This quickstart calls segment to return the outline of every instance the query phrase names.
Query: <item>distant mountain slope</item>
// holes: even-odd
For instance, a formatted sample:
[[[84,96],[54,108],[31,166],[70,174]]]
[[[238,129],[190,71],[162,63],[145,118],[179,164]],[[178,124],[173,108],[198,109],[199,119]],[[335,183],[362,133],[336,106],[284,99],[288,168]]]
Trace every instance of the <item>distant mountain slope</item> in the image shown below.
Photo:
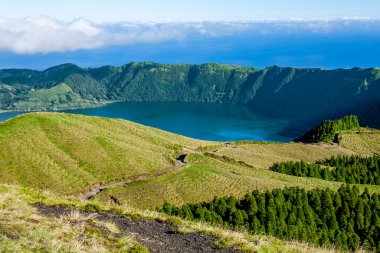
[[[327,70],[317,68],[308,69],[272,66],[261,70],[253,68],[221,64],[205,64],[199,65],[177,64],[158,64],[150,62],[144,63],[131,63],[118,67],[106,66],[98,68],[81,68],[72,64],[66,64],[53,67],[43,71],[9,69],[0,71],[0,109],[6,110],[13,109],[20,110],[25,108],[25,101],[30,101],[31,90],[48,89],[64,83],[70,87],[75,95],[70,95],[59,103],[51,101],[43,105],[28,103],[28,109],[33,110],[58,109],[62,108],[91,106],[108,101],[182,101],[232,103],[245,104],[258,113],[273,117],[286,117],[313,123],[325,119],[341,116],[345,114],[357,114],[362,124],[380,128],[380,117],[373,117],[379,112],[380,96],[380,70],[376,68],[364,69],[360,68]],[[76,96],[81,97],[79,101]]]

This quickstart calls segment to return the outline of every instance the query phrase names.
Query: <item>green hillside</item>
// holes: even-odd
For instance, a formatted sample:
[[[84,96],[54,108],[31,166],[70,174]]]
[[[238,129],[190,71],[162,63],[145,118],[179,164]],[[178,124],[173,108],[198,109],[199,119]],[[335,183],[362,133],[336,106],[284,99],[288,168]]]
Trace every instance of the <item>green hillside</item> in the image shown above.
[[[376,154],[380,154],[380,131],[375,129],[364,129],[364,131],[358,132],[351,132],[339,134],[338,138],[340,146],[351,150],[360,154],[370,155],[374,153]]]
[[[95,197],[102,202],[110,202],[115,198],[121,203],[142,208],[155,208],[163,205],[164,202],[168,202],[178,205],[182,205],[186,203],[199,203],[205,201],[209,201],[216,196],[228,196],[233,195],[238,197],[242,197],[249,191],[256,188],[260,191],[287,187],[300,187],[305,189],[326,188],[337,190],[343,183],[339,182],[326,181],[321,179],[291,176],[274,172],[267,169],[259,168],[254,168],[230,164],[222,161],[197,154],[193,154],[188,157],[188,164],[183,168],[175,172],[166,174],[158,178],[136,182],[119,187],[107,189]],[[363,190],[367,187],[373,192],[380,193],[380,186],[374,185],[358,185],[359,189]]]
[[[343,249],[351,249],[365,242],[366,234],[370,235],[368,241],[376,237],[377,225],[371,221],[362,224],[353,216],[346,216],[356,223],[347,235],[354,241],[345,241],[344,229],[337,229],[336,222],[328,220],[324,215],[309,220],[318,224],[298,223],[297,229],[270,230],[265,224],[271,224],[265,215],[257,216],[263,218],[261,231],[248,229],[251,223],[243,217],[240,229],[230,218],[222,226],[247,232],[228,232],[216,222],[213,226],[197,222],[203,220],[195,216],[196,222],[185,221],[177,217],[170,217],[150,211],[168,202],[176,206],[191,205],[194,209],[194,214],[198,215],[197,208],[210,208],[208,203],[217,197],[226,199],[233,194],[236,200],[245,198],[248,192],[270,197],[270,193],[287,192],[290,187],[296,187],[303,195],[307,191],[321,193],[321,201],[324,194],[335,196],[346,182],[351,183],[360,182],[369,184],[351,184],[353,195],[366,201],[370,198],[377,200],[380,190],[377,170],[357,182],[351,179],[312,177],[308,174],[278,173],[268,169],[274,162],[295,161],[319,162],[329,167],[332,156],[343,155],[347,156],[356,155],[353,160],[372,165],[372,161],[362,157],[373,155],[380,149],[379,130],[363,129],[359,132],[338,132],[339,145],[322,143],[316,144],[248,142],[244,141],[228,143],[202,141],[188,138],[124,120],[59,113],[29,113],[0,124],[0,238],[5,244],[0,244],[0,251],[8,247],[14,252],[20,252],[31,247],[34,251],[54,251],[56,247],[67,248],[69,252],[92,251],[91,245],[78,240],[73,234],[95,241],[103,251],[132,251],[136,248],[144,250],[148,241],[128,236],[133,232],[120,225],[120,220],[126,218],[120,214],[166,221],[180,226],[173,235],[199,231],[218,237],[218,245],[262,252],[320,252],[335,251],[330,242],[340,233],[338,242]],[[88,201],[81,201],[81,197],[100,185],[106,186],[111,184],[115,185],[103,188]],[[313,240],[307,241],[299,231],[303,229],[319,232]],[[270,236],[276,236],[288,240],[294,239],[323,245],[323,249],[293,241],[282,241]],[[61,218],[41,213],[41,209],[51,214],[62,213],[62,208],[75,208]],[[341,208],[339,199],[333,197],[334,203],[330,211]],[[377,209],[379,205],[371,200],[368,204]],[[356,204],[349,210],[362,210]],[[232,210],[246,207],[236,204]],[[378,247],[372,240],[369,245],[373,248]],[[355,175],[361,175],[354,166]],[[289,197],[289,203],[298,198]],[[375,230],[366,231],[375,224]],[[331,206],[327,197],[326,205]],[[329,228],[323,227],[322,220]],[[144,233],[154,229],[149,227]],[[286,218],[286,224],[292,223]],[[49,209],[43,206],[54,206]]]
[[[373,127],[380,127],[380,120],[375,116],[379,113],[380,95],[380,70],[376,68],[361,68],[328,70],[316,68],[308,69],[272,66],[264,69],[212,63],[198,65],[180,64],[159,64],[150,62],[138,63],[134,62],[119,67],[107,66],[96,68],[81,68],[72,64],[64,64],[41,71],[10,69],[0,70],[0,110],[32,110],[61,109],[69,107],[83,107],[100,105],[105,102],[122,101],[177,101],[210,102],[244,104],[258,113],[273,117],[281,117],[298,120],[303,123],[312,123],[349,114],[357,114],[361,123]],[[56,95],[42,102],[34,98],[46,92],[55,94],[54,87],[64,83],[73,90],[64,95]]]
[[[166,252],[184,248],[195,249],[201,247],[205,250],[224,248],[230,248],[229,252],[238,252],[231,248],[251,252],[272,252],[281,250],[283,252],[300,252],[304,251],[316,253],[339,252],[294,241],[280,240],[271,236],[256,235],[245,232],[235,232],[219,226],[211,226],[204,223],[185,220],[155,212],[138,210],[127,206],[103,205],[88,201],[81,201],[71,198],[64,198],[46,191],[42,192],[23,187],[0,184],[0,252],[7,252],[128,252],[155,252],[159,249]],[[136,227],[144,228],[144,224],[148,224],[147,230],[134,231]],[[197,243],[188,244],[191,239]],[[133,226],[123,226],[123,224],[133,224]],[[161,228],[170,229],[169,233]]]
[[[168,214],[180,216],[192,220],[197,220],[215,224],[223,224],[233,229],[247,230],[253,233],[264,233],[286,239],[294,239],[312,244],[353,252],[359,249],[374,252],[380,251],[380,244],[378,240],[380,233],[379,217],[380,213],[380,199],[378,194],[369,194],[368,190],[362,193],[354,186],[341,186],[337,192],[326,189],[307,190],[300,188],[288,188],[281,190],[277,189],[270,191],[260,192],[256,190],[248,193],[242,198],[238,199],[234,196],[224,197],[216,197],[211,201],[207,203],[188,204],[178,207],[165,203],[161,210]]]
[[[274,162],[291,161],[296,161],[303,160],[309,162],[314,162],[318,160],[328,158],[333,155],[347,155],[356,154],[357,150],[347,147],[325,144],[303,144],[290,142],[292,143],[251,143],[235,145],[233,144],[226,145],[213,149],[208,152],[221,157],[226,156],[238,161],[242,161],[257,168],[269,168]],[[376,145],[380,148],[380,144]],[[346,137],[346,134],[342,135]]]
[[[301,177],[307,177],[320,178],[325,180],[342,182],[352,184],[365,184],[380,185],[380,157],[377,155],[368,157],[352,156],[334,156],[328,159],[319,161],[315,164],[307,163],[303,161],[299,162],[287,162],[275,163],[270,168],[271,171]]]
[[[272,172],[266,169],[275,162],[304,160],[311,162],[337,155],[361,154],[356,151],[340,146],[317,144],[279,143],[220,143],[199,141],[138,124],[123,120],[58,113],[33,113],[20,116],[0,124],[0,182],[15,184],[42,189],[48,189],[57,193],[79,196],[99,186],[128,181],[138,181],[105,190],[96,197],[105,202],[116,200],[136,206],[155,208],[168,199],[175,204],[209,200],[217,195],[235,194],[240,197],[253,188],[267,189],[297,186],[305,188],[326,187],[337,189],[342,183],[310,178],[299,178]],[[178,167],[176,157],[187,152],[185,167]],[[371,191],[378,192],[380,186],[370,185]]]
[[[81,98],[78,94],[74,93],[72,89],[66,83],[62,83],[47,89],[32,90],[26,95],[26,99],[16,103],[14,106],[16,110],[26,111],[35,110],[35,108],[39,108],[39,110],[52,110],[68,108],[77,108],[94,106],[99,104],[93,101]]]
[[[336,142],[338,141],[337,134],[344,131],[360,131],[360,125],[358,119],[356,115],[348,115],[350,116],[345,116],[339,119],[331,120],[325,120],[316,126],[311,129],[302,136],[294,140],[298,142],[310,143],[327,142],[327,143],[335,141]]]
[[[165,170],[176,165],[177,161],[175,159],[181,152],[181,146],[194,147],[209,144],[208,142],[202,142],[123,120],[56,113],[34,113],[21,116],[0,124],[0,182],[16,184],[44,189],[49,189],[56,192],[67,194],[76,194],[87,191],[94,185],[112,183],[134,178],[140,175],[148,175]]]

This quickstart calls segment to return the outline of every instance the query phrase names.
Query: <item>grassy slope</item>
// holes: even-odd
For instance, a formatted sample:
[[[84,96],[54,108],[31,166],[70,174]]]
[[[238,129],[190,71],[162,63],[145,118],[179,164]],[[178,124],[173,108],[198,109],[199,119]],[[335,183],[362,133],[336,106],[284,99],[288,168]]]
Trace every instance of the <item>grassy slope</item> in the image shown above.
[[[153,208],[161,206],[166,201],[180,205],[187,203],[194,203],[211,200],[215,196],[226,196],[233,195],[242,197],[249,191],[256,189],[262,190],[287,187],[301,187],[307,189],[319,187],[327,187],[333,189],[338,189],[342,183],[322,180],[320,179],[296,177],[270,171],[266,169],[244,167],[230,164],[198,154],[194,154],[189,156],[187,165],[180,170],[157,178],[133,183],[121,187],[108,189],[95,197],[102,202],[106,202],[110,200],[110,196],[116,197],[120,202],[141,208]],[[373,192],[380,193],[380,186],[369,185],[357,185],[361,190],[366,186]]]
[[[369,129],[363,128],[360,132],[344,131],[339,133],[339,146],[332,145],[324,143],[316,144],[286,143],[256,143],[235,145],[231,144],[218,147],[217,146],[209,152],[219,156],[226,156],[234,159],[238,161],[242,161],[255,167],[268,168],[275,162],[288,161],[296,161],[303,160],[309,162],[315,162],[315,161],[328,158],[334,155],[365,155],[380,154],[380,131],[375,129]]]
[[[309,162],[314,162],[318,160],[330,157],[333,155],[346,155],[357,154],[353,151],[342,147],[325,144],[311,144],[289,143],[252,143],[254,144],[234,145],[229,145],[213,150],[217,152],[210,152],[217,155],[230,157],[236,160],[243,161],[255,167],[264,168],[269,168],[274,162],[303,160]]]
[[[111,211],[138,217],[147,218],[178,225],[178,233],[202,232],[216,237],[221,245],[238,248],[252,252],[309,252],[313,253],[322,252],[338,252],[336,251],[313,247],[303,243],[283,241],[269,236],[252,235],[242,232],[234,232],[218,227],[213,227],[202,223],[192,222],[154,212],[132,209],[125,206],[98,205],[93,202],[60,197],[48,192],[42,192],[20,187],[0,184],[0,252],[140,252],[145,248],[134,241],[134,235],[118,234],[118,229],[116,225],[110,222],[98,221],[93,214],[86,215],[75,211],[70,214],[56,218],[52,216],[42,216],[34,206],[35,203],[52,206],[66,206],[73,207],[78,210],[84,210],[87,204],[95,204],[100,211],[105,212]]]
[[[338,154],[355,154],[347,148],[325,145],[307,145],[292,143],[281,144],[277,143],[259,143],[234,145],[199,141],[123,120],[56,113],[35,113],[24,115],[0,124],[0,182],[14,184],[43,189],[48,189],[61,194],[77,194],[87,191],[96,184],[106,184],[123,181],[138,175],[149,174],[172,167],[176,163],[175,157],[182,152],[181,147],[186,146],[194,149],[202,145],[216,145],[210,152],[220,156],[225,155],[236,160],[242,160],[256,168],[252,168],[232,164],[198,154],[192,154],[187,157],[188,164],[179,171],[166,174],[157,178],[133,183],[123,187],[109,189],[98,196],[101,201],[108,201],[111,195],[126,203],[139,207],[148,207],[153,208],[161,205],[166,200],[176,204],[209,200],[216,195],[227,195],[234,194],[240,196],[255,188],[264,189],[291,186],[298,186],[306,188],[317,187],[338,188],[340,183],[308,178],[299,178],[272,172],[264,169],[277,161],[302,159],[310,162]],[[367,133],[362,133],[360,139],[364,143],[368,142]],[[380,192],[380,186],[369,186],[372,191]]]
[[[236,195],[241,196],[248,191],[256,188],[261,190],[289,186],[297,186],[305,188],[322,187],[337,188],[341,184],[312,178],[300,178],[272,172],[264,168],[275,161],[287,159],[313,161],[336,154],[350,154],[354,153],[367,154],[379,150],[378,132],[354,134],[346,133],[342,134],[340,139],[342,147],[294,144],[259,144],[223,145],[216,143],[198,141],[123,120],[56,113],[36,113],[22,116],[0,124],[0,183],[3,182],[45,189],[64,194],[77,193],[99,182],[108,183],[141,174],[163,170],[173,165],[175,157],[181,152],[180,146],[195,148],[201,145],[215,145],[216,152],[208,151],[220,155],[226,155],[256,166],[252,168],[232,164],[199,154],[192,154],[187,157],[187,165],[180,170],[156,178],[107,190],[94,199],[96,203],[107,203],[111,194],[123,203],[139,207],[159,207],[166,200],[176,204],[211,200],[215,195]],[[33,247],[50,250],[57,246],[64,248],[74,244],[70,251],[90,250],[89,245],[78,244],[70,235],[83,232],[81,227],[65,227],[68,234],[67,240],[61,241],[61,230],[56,230],[74,219],[85,220],[89,218],[80,216],[57,219],[38,216],[35,209],[26,203],[41,202],[45,204],[67,204],[81,207],[87,203],[77,200],[69,200],[50,194],[46,195],[27,189],[2,185],[0,189],[0,224],[2,240],[15,251],[21,251],[26,247]],[[284,242],[271,238],[240,234],[231,239],[231,234],[221,229],[211,228],[205,225],[179,221],[187,226],[184,230],[199,229],[220,235],[231,242],[244,241],[245,245],[261,251],[275,250],[294,251],[321,251],[301,244]],[[105,238],[95,234],[94,241],[99,240],[99,245],[107,250],[117,247],[108,241],[115,242],[114,238]],[[134,245],[133,241],[127,240],[118,245],[128,248]],[[117,209],[138,212],[140,216],[145,214],[123,205]],[[370,191],[380,193],[380,186],[369,186]],[[17,237],[12,235],[12,231],[17,231]],[[106,210],[115,206],[105,206]],[[43,238],[54,238],[47,241]]]
[[[164,170],[176,163],[175,158],[180,152],[180,146],[185,145],[191,147],[208,144],[208,142],[202,142],[123,120],[56,113],[35,113],[24,115],[0,124],[0,182],[53,190],[53,191],[66,194],[73,194],[87,190],[96,183],[102,183],[106,184],[146,173],[152,173]]]
[[[32,198],[44,198],[44,196],[22,188],[4,185],[0,185],[0,251],[3,252],[105,252],[139,252],[133,249],[144,249],[129,237],[120,237],[116,236],[118,229],[113,223],[105,222],[95,221],[93,215],[87,215],[74,211],[69,215],[60,217],[46,216],[41,215],[34,206],[30,205],[29,202],[33,202]]]
[[[339,138],[339,142],[341,146],[354,151],[360,154],[366,155],[370,155],[374,153],[379,154],[380,154],[380,131],[378,130],[367,130],[367,132],[351,133],[345,133],[340,135]]]

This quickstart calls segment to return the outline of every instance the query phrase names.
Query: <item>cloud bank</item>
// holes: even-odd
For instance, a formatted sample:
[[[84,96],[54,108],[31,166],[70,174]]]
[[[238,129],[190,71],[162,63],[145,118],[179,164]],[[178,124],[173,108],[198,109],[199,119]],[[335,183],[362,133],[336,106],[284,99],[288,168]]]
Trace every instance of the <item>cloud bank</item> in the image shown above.
[[[144,43],[157,43],[169,41],[185,41],[191,39],[199,39],[225,36],[230,37],[242,34],[249,34],[253,36],[291,35],[304,34],[320,34],[324,35],[335,33],[380,33],[380,20],[360,18],[354,19],[347,19],[285,20],[243,21],[233,21],[165,22],[139,22],[117,23],[96,23],[83,19],[77,19],[70,22],[63,22],[47,17],[37,17],[35,18],[14,19],[0,18],[0,51],[21,54],[30,54],[62,52],[95,49],[109,46]]]

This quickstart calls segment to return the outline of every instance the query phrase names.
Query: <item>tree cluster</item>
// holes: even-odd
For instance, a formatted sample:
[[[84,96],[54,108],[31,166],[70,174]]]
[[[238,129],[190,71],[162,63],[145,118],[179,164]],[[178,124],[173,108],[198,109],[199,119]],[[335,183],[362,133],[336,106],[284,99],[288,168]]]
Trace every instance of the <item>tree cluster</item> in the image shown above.
[[[210,203],[186,204],[179,208],[166,202],[161,210],[170,215],[176,215],[191,220],[207,221],[214,224],[221,224],[231,228],[248,230],[253,233],[259,233],[266,234],[289,240],[297,240],[329,247],[338,247],[345,250],[353,250],[363,247],[369,250],[380,251],[380,196],[376,194],[369,194],[367,188],[361,195],[357,187],[348,186],[343,186],[337,191],[326,189],[316,189],[308,191],[298,188],[275,189],[271,191],[261,192],[256,190],[248,194],[240,200],[235,197],[215,197]]]
[[[297,142],[309,143],[328,142],[332,142],[338,132],[351,130],[354,131],[360,130],[360,126],[356,115],[348,115],[350,116],[345,116],[339,119],[333,120],[327,120],[323,121],[318,125],[314,127],[303,135],[295,140]]]
[[[336,181],[353,184],[365,184],[380,185],[380,156],[376,155],[371,157],[347,156],[338,156],[322,161],[320,161],[315,164],[310,164],[303,161],[299,162],[282,162],[273,164],[269,169],[272,171],[295,176],[306,177],[312,177],[332,181]]]

